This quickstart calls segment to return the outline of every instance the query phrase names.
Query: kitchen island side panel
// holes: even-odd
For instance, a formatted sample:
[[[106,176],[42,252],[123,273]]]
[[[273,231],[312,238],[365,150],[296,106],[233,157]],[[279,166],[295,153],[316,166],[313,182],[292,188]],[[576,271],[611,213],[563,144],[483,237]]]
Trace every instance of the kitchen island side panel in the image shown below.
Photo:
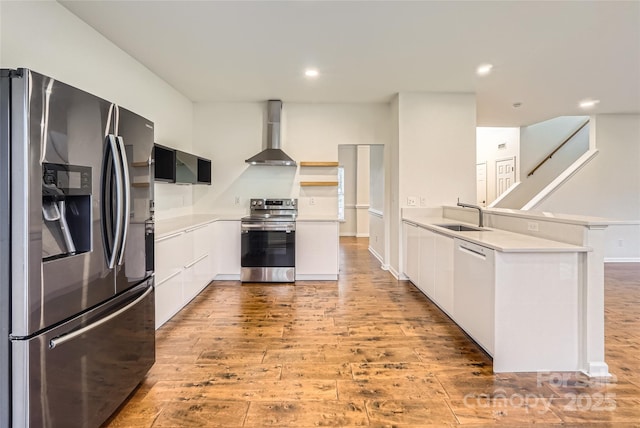
[[[508,253],[496,252],[495,326],[494,372],[573,371],[579,370],[580,357],[579,288],[579,253]]]

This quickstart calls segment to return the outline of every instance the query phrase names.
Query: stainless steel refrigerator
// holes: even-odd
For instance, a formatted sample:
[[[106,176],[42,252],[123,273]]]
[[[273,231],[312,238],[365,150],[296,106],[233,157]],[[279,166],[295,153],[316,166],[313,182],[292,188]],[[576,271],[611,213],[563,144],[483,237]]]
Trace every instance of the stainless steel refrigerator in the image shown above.
[[[151,158],[154,136],[153,123],[115,104],[28,69],[2,69],[0,76],[0,427],[97,427],[105,421],[137,386],[155,361],[153,262],[153,165]]]

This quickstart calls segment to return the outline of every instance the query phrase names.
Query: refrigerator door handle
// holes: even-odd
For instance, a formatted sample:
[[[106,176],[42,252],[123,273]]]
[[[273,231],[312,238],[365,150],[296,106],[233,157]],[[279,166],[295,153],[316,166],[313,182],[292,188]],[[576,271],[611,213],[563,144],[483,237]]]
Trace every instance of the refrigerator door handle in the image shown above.
[[[117,141],[121,158],[121,164],[123,179],[121,196],[123,197],[123,226],[118,259],[118,265],[122,265],[125,252],[125,248],[127,239],[130,220],[131,198],[129,167],[126,151],[123,139],[121,136],[117,136]]]
[[[59,336],[50,340],[49,343],[49,349],[53,349],[64,344],[65,343],[72,340],[77,337],[108,322],[134,307],[141,301],[147,297],[153,290],[153,287],[149,287],[143,294],[132,302],[107,316],[97,321],[82,328],[67,334]]]
[[[109,134],[108,139],[110,152],[113,158],[113,168],[116,185],[116,192],[115,201],[116,205],[115,224],[115,228],[112,247],[108,256],[108,267],[111,269],[115,268],[118,257],[118,251],[121,245],[122,233],[123,226],[122,221],[123,217],[123,201],[122,192],[123,186],[122,165],[122,161],[115,135]]]

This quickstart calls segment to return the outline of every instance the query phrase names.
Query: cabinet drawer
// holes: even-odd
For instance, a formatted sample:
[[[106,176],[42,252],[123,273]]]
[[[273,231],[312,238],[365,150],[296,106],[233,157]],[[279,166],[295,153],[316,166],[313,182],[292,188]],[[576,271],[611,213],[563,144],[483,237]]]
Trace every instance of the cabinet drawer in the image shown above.
[[[209,266],[210,258],[208,255],[204,255],[187,268],[185,270],[185,280],[183,285],[185,305],[206,287],[210,280],[211,270]]]
[[[211,244],[213,239],[212,226],[209,224],[196,227],[190,229],[186,232],[191,235],[193,244],[193,252],[191,261],[199,259],[206,254],[209,254],[211,251]]]
[[[160,284],[168,278],[183,268],[186,262],[185,255],[185,244],[184,233],[180,232],[168,237],[157,239],[155,245],[155,262],[156,284]]]
[[[175,275],[167,279],[162,283],[156,285],[155,294],[156,328],[157,329],[167,321],[183,307],[183,294],[182,285],[183,275],[182,271],[178,271]]]

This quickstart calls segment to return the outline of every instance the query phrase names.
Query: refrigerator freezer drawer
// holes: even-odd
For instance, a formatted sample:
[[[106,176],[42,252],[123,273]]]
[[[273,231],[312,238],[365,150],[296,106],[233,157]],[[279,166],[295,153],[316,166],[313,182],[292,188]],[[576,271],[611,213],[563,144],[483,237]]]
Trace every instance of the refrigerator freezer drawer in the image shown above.
[[[12,376],[13,427],[96,427],[101,425],[117,408],[141,381],[155,360],[154,292],[153,281],[149,280],[87,313],[56,328],[28,340],[17,340],[12,342],[13,367]]]

